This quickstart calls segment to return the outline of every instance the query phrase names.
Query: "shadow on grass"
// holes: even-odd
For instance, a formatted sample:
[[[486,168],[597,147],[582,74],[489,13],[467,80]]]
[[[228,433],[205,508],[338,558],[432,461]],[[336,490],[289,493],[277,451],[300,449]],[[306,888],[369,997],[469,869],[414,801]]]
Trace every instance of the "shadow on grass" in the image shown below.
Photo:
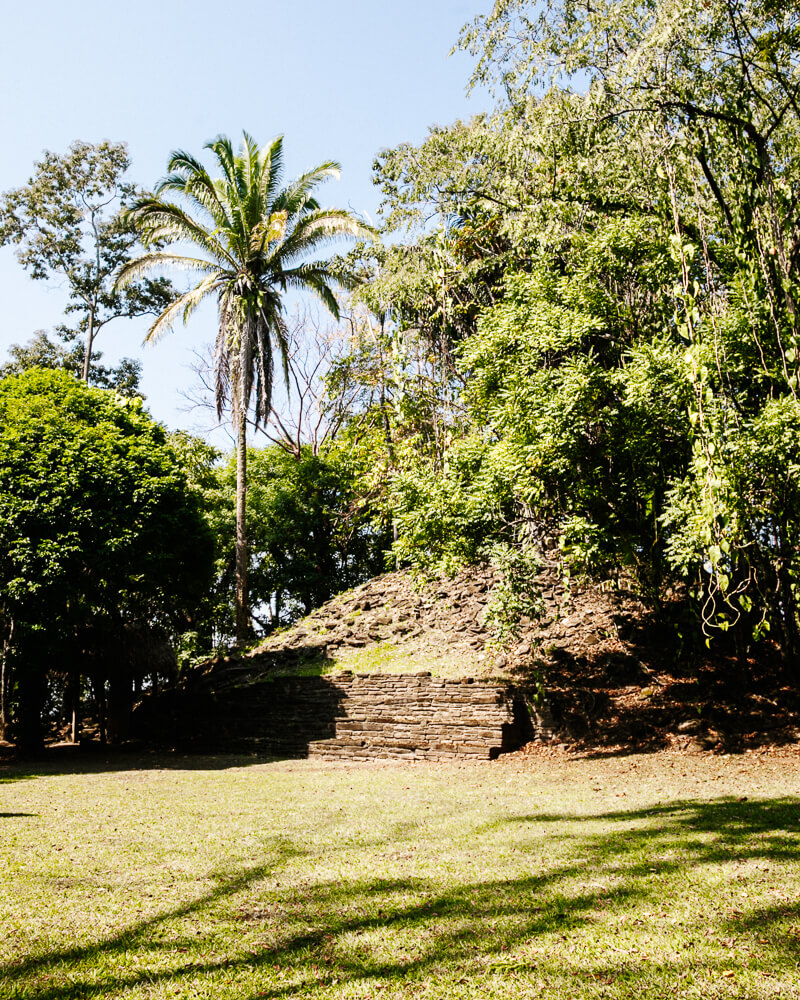
[[[252,766],[282,759],[288,759],[265,754],[221,753],[208,754],[164,751],[103,747],[96,745],[88,748],[84,746],[47,748],[38,758],[0,763],[0,786],[7,783],[59,775],[103,773],[145,770],[171,770],[216,771]]]
[[[269,863],[249,867],[231,876],[220,874],[216,877],[217,887],[193,901],[141,921],[98,943],[52,951],[35,957],[24,958],[0,968],[0,986],[8,982],[12,993],[0,993],[4,997],[35,995],[38,1000],[52,999],[71,1000],[75,997],[107,996],[110,990],[123,989],[141,982],[153,983],[165,978],[180,978],[182,970],[178,968],[162,974],[151,970],[105,979],[100,983],[78,982],[70,976],[65,985],[53,984],[43,988],[37,987],[34,994],[26,993],[25,980],[42,976],[52,979],[56,970],[69,973],[70,969],[85,963],[111,959],[115,961],[135,948],[150,952],[163,950],[164,946],[151,940],[161,925],[209,911],[254,883],[267,877],[285,860],[299,853],[290,844],[275,842],[275,856]],[[208,964],[209,969],[227,967],[227,959]]]
[[[529,872],[512,878],[426,877],[290,881],[275,889],[257,884],[279,872],[281,864],[304,853],[288,842],[275,842],[271,862],[219,877],[217,887],[195,900],[140,922],[96,944],[53,951],[0,968],[3,997],[54,1000],[117,995],[142,985],[188,996],[283,997],[341,986],[350,990],[424,983],[438,995],[492,995],[490,977],[504,976],[547,985],[549,996],[596,996],[598,988],[610,985],[645,996],[667,995],[679,978],[696,975],[697,955],[680,949],[705,940],[700,972],[713,977],[797,975],[798,943],[785,928],[800,916],[800,901],[786,897],[773,904],[732,907],[724,899],[705,899],[695,883],[721,864],[750,865],[740,884],[747,886],[753,862],[781,865],[800,863],[800,799],[785,798],[742,802],[730,799],[673,802],[651,808],[572,817],[546,814],[506,818],[483,830],[514,841]],[[652,928],[672,943],[656,958],[636,947],[622,954],[620,932],[653,917],[652,911],[691,892],[695,909],[682,929]],[[552,824],[583,820],[582,831],[565,841],[563,831],[548,832]],[[244,993],[227,985],[236,975],[249,981]],[[714,942],[735,934],[739,948]],[[400,845],[399,836],[373,846]],[[654,993],[638,990],[644,976]],[[253,993],[252,976],[264,983]],[[227,952],[218,954],[225,933]],[[198,933],[195,919],[206,921]],[[460,868],[469,876],[469,861]]]

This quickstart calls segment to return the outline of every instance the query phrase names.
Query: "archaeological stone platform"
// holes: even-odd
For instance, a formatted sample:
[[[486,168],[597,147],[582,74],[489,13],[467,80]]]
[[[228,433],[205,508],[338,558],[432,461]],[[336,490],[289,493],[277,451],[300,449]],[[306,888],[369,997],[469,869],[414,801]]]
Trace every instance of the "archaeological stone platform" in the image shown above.
[[[312,757],[324,759],[491,759],[515,749],[537,736],[549,736],[547,723],[533,707],[524,692],[507,685],[469,679],[443,679],[424,674],[343,674],[328,676],[267,677],[241,684],[218,682],[164,692],[156,698],[146,699],[134,717],[138,735],[188,749],[249,750],[271,755]]]

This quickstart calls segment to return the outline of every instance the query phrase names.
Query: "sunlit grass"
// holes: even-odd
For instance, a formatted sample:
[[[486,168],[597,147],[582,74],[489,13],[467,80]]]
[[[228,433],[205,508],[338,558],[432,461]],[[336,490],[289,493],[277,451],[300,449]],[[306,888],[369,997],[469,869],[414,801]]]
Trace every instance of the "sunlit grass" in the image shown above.
[[[455,650],[445,647],[436,647],[429,643],[403,642],[387,639],[361,647],[347,648],[338,648],[329,655],[308,658],[276,670],[276,675],[285,674],[311,676],[332,675],[347,671],[357,673],[407,674],[411,672],[430,672],[434,677],[447,678],[471,677],[503,680],[511,675],[496,665],[491,654],[480,654],[473,651]]]
[[[468,765],[326,765],[303,761],[254,764],[231,758],[120,760],[84,773],[0,771],[0,997],[54,1000],[90,997],[163,998],[323,997],[327,998],[690,997],[800,996],[800,809],[797,758],[682,758],[664,757]]]

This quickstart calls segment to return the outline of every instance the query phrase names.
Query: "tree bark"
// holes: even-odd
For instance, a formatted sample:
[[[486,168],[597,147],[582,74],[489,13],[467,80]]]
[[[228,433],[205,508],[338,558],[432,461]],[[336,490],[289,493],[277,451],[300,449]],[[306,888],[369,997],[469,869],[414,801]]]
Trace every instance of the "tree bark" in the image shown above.
[[[10,662],[11,652],[11,641],[13,637],[14,625],[12,620],[9,629],[9,634],[3,639],[2,657],[0,661],[0,738],[8,741],[11,719],[10,715],[11,677],[11,666]]]
[[[127,670],[117,671],[109,678],[107,704],[107,741],[112,745],[117,745],[123,743],[130,738],[131,718],[133,707],[133,678]]]
[[[236,532],[235,555],[235,621],[237,646],[245,646],[250,635],[249,605],[247,584],[248,553],[246,525],[247,473],[246,406],[240,397],[236,414],[237,467],[236,490]]]
[[[91,362],[91,358],[94,336],[94,314],[90,310],[88,329],[82,376],[82,380],[88,384]]]
[[[18,687],[18,711],[17,724],[15,728],[17,750],[24,755],[35,755],[41,750],[44,740],[42,713],[45,697],[45,680],[43,667],[34,653],[23,665],[23,669],[19,672]]]
[[[80,742],[80,682],[81,676],[79,670],[72,670],[70,678],[70,718],[71,741],[75,745]]]
[[[94,682],[97,715],[98,719],[98,728],[99,740],[102,745],[106,745],[107,741],[107,714],[106,683],[104,677],[94,678]]]

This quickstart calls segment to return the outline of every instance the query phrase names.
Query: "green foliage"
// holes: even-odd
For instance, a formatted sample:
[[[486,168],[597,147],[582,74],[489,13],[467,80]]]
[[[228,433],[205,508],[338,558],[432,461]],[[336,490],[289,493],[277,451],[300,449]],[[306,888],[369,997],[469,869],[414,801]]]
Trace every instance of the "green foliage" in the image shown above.
[[[506,648],[520,637],[522,619],[537,620],[542,614],[544,607],[540,591],[536,583],[536,576],[541,568],[540,556],[533,545],[523,547],[495,543],[488,552],[489,561],[501,572],[502,580],[495,590],[487,607],[485,623],[493,633],[496,644],[501,648]]]
[[[53,340],[43,331],[38,332],[24,345],[12,344],[9,349],[10,360],[0,367],[0,378],[10,375],[18,374],[33,368],[62,369],[78,377],[82,375],[86,351],[81,344],[76,344],[69,348]],[[103,353],[94,350],[91,355],[91,366],[89,376],[89,384],[108,389],[114,389],[126,396],[140,396],[141,363],[137,360],[123,358],[118,366],[109,368],[99,363]]]
[[[210,578],[210,538],[193,492],[162,429],[143,410],[141,400],[86,386],[64,371],[34,370],[0,381],[0,620],[6,653],[22,686],[33,679],[40,681],[51,663],[62,669],[71,663],[91,633],[124,642],[124,629],[133,625],[174,634],[186,628]]]
[[[440,469],[429,463],[408,464],[394,472],[389,489],[398,536],[393,551],[402,564],[435,572],[452,572],[462,565],[480,560],[488,538],[502,529],[509,516],[510,500],[508,485],[484,459],[486,447],[478,437],[469,437],[452,445],[447,452],[446,464]]]
[[[622,222],[615,220],[589,234],[579,234],[554,257],[543,258],[528,273],[508,275],[505,301],[481,315],[476,334],[464,345],[459,358],[469,376],[465,396],[475,417],[493,429],[495,438],[485,457],[498,479],[512,483],[518,505],[536,512],[535,520],[556,526],[570,521],[573,546],[576,524],[584,522],[597,543],[585,567],[596,571],[621,562],[645,575],[658,571],[656,500],[685,459],[686,420],[681,409],[686,400],[675,358],[683,348],[665,329],[672,275],[668,255],[651,226],[636,218]]]
[[[764,2],[612,2],[502,0],[464,29],[460,44],[478,57],[473,82],[497,85],[506,101],[491,114],[433,129],[426,141],[382,153],[375,166],[387,226],[402,240],[374,256],[370,284],[360,294],[398,341],[417,334],[439,361],[438,392],[427,396],[426,425],[445,427],[436,449],[426,447],[418,417],[425,394],[413,380],[402,410],[392,392],[382,394],[394,454],[387,453],[381,498],[400,533],[393,551],[406,563],[449,565],[476,557],[482,542],[524,546],[533,537],[557,543],[570,571],[630,578],[656,603],[686,587],[706,634],[738,627],[740,653],[768,627],[789,653],[799,650],[795,424],[800,372],[800,307],[795,199],[800,167],[800,22],[796,10]]]
[[[381,571],[387,541],[383,532],[372,524],[370,509],[358,500],[354,466],[342,452],[332,448],[317,456],[305,445],[297,457],[278,446],[248,449],[248,496],[247,529],[250,542],[248,582],[250,607],[262,630],[286,624],[319,606],[339,591],[350,588]],[[234,528],[231,499],[235,493],[236,473],[235,455],[219,471],[215,521],[220,545],[218,569],[221,588],[229,594],[232,583]]]
[[[359,495],[359,466],[336,444],[317,454],[306,444],[295,454],[278,445],[248,449],[248,491],[247,532],[249,540],[248,600],[254,620],[261,634],[286,625],[343,591],[382,571],[385,551],[390,544],[384,527],[374,519],[374,509]],[[197,621],[198,633],[184,642],[183,663],[194,662],[213,649],[228,650],[235,635],[234,608],[236,527],[235,522],[236,454],[224,455],[200,439],[181,432],[169,437],[195,494],[199,495],[207,527],[215,540],[214,584],[207,595]]]
[[[105,142],[95,145],[76,141],[65,155],[46,152],[26,186],[5,193],[0,201],[0,244],[16,244],[18,260],[34,279],[42,280],[57,277],[65,279],[70,296],[65,312],[78,316],[75,326],[60,325],[58,332],[67,342],[78,336],[86,336],[82,374],[84,381],[90,379],[94,340],[102,327],[114,319],[161,312],[173,296],[172,286],[164,279],[136,281],[122,291],[114,286],[117,271],[136,253],[138,239],[125,211],[143,192],[124,179],[130,163],[125,144]],[[94,381],[102,385],[103,376]]]

